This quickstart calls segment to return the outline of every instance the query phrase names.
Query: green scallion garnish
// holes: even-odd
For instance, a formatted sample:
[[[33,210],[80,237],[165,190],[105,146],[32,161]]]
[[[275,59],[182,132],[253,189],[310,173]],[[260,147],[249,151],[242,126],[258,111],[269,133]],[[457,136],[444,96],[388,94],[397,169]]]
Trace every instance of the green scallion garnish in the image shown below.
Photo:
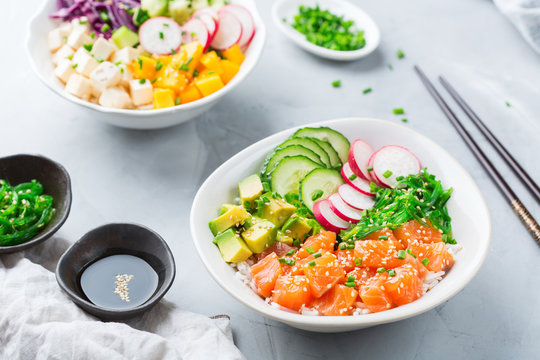
[[[401,260],[404,260],[406,256],[406,254],[404,250],[399,250],[396,257]]]
[[[388,178],[393,174],[392,171],[388,170],[386,170],[382,175],[383,177]]]
[[[425,258],[421,261],[424,266],[427,266],[430,262],[431,261],[427,258]]]
[[[381,267],[377,269],[376,272],[379,273],[383,273],[387,270],[383,267]]]
[[[323,196],[324,192],[323,191],[319,189],[320,190],[317,190],[312,194],[311,199],[313,201],[315,201]]]

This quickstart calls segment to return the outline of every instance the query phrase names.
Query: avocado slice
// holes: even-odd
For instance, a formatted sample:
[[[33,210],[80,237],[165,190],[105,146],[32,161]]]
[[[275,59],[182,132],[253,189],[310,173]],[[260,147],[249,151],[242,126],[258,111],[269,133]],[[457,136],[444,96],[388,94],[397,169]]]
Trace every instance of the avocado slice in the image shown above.
[[[309,234],[313,227],[308,224],[308,220],[299,216],[295,214],[288,219],[283,226],[282,230],[286,235],[291,237],[294,239],[299,239],[303,242],[307,234]]]
[[[281,227],[290,216],[296,212],[296,207],[279,198],[273,198],[270,196],[268,196],[268,202],[263,205],[261,210],[259,214],[261,218],[268,220],[278,227]]]
[[[220,216],[224,214],[235,206],[237,206],[238,205],[230,204],[223,204],[220,209],[219,216],[220,214]]]
[[[258,222],[257,222],[247,230],[241,233],[242,237],[251,251],[255,253],[260,253],[272,245],[275,241],[278,228],[271,222],[267,220],[263,220]]]
[[[276,241],[284,243],[288,245],[292,246],[293,242],[294,239],[280,230],[277,233],[276,237]]]
[[[209,222],[209,227],[214,236],[223,232],[234,226],[242,224],[251,216],[245,209],[240,206],[235,205],[226,212],[215,219]]]
[[[259,176],[254,174],[239,182],[238,186],[241,202],[245,207],[252,208],[254,200],[260,196],[264,192],[264,188],[262,184],[261,180]],[[246,205],[249,204],[249,207]]]
[[[216,236],[214,242],[218,247],[221,254],[223,258],[226,262],[238,263],[246,260],[253,254],[244,241],[233,229],[230,229]]]

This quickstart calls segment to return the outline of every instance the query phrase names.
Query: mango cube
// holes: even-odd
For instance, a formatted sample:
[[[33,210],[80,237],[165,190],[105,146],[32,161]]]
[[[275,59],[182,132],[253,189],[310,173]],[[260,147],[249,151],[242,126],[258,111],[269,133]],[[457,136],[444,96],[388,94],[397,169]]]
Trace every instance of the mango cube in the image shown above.
[[[189,85],[181,91],[179,95],[180,99],[180,103],[183,104],[195,101],[203,97],[195,85]]]
[[[226,85],[236,74],[237,74],[240,69],[240,66],[233,62],[229,60],[222,60],[221,63],[222,66],[224,71],[221,75],[221,78]]]
[[[200,62],[204,65],[205,69],[207,69],[211,71],[213,71],[219,75],[221,75],[224,71],[223,67],[221,65],[221,60],[217,55],[215,51],[212,51],[207,53],[202,56]]]
[[[139,79],[143,78],[152,81],[155,77],[157,60],[153,58],[145,56],[138,56],[131,64],[131,70],[134,77]]]
[[[173,90],[169,89],[155,88],[153,94],[153,104],[155,109],[159,109],[169,107],[171,107],[175,105],[175,94]]]
[[[205,76],[200,76],[194,80],[196,86],[203,96],[207,96],[219,90],[225,86],[218,74],[214,73],[212,74],[208,74]]]
[[[222,53],[225,58],[237,64],[237,65],[241,65],[245,58],[245,56],[242,51],[238,45],[239,44],[236,44],[231,47],[223,51]]]

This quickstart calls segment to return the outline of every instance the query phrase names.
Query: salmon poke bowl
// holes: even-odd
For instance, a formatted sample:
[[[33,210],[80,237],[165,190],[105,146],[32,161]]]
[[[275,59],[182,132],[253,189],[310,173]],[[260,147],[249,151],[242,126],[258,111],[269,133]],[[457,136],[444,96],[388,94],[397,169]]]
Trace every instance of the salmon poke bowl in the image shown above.
[[[191,230],[198,253],[211,276],[237,300],[265,316],[302,329],[324,332],[347,331],[404,319],[432,309],[457,293],[474,277],[485,259],[491,236],[491,222],[488,209],[475,182],[462,166],[435,142],[404,126],[381,120],[360,118],[349,118],[322,122],[284,131],[262,140],[231,158],[206,179],[196,195],[191,212]]]
[[[32,66],[42,81],[59,95],[82,106],[107,114],[99,118],[115,125],[131,128],[158,128],[174,125],[193,118],[209,108],[246,78],[256,64],[262,52],[265,39],[265,30],[253,0],[214,1],[158,0],[112,0],[108,1],[72,0],[44,1],[42,7],[31,21],[27,46]]]

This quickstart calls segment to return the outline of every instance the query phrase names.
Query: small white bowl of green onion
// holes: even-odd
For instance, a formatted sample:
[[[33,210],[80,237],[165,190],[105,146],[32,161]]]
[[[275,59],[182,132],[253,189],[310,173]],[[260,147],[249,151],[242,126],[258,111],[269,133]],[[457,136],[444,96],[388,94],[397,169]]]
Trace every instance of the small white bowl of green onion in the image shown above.
[[[377,25],[370,16],[357,6],[345,0],[279,0],[274,3],[272,10],[272,15],[275,25],[291,40],[305,50],[323,58],[340,61],[348,61],[360,59],[372,53],[378,46],[380,42],[380,32]]]

